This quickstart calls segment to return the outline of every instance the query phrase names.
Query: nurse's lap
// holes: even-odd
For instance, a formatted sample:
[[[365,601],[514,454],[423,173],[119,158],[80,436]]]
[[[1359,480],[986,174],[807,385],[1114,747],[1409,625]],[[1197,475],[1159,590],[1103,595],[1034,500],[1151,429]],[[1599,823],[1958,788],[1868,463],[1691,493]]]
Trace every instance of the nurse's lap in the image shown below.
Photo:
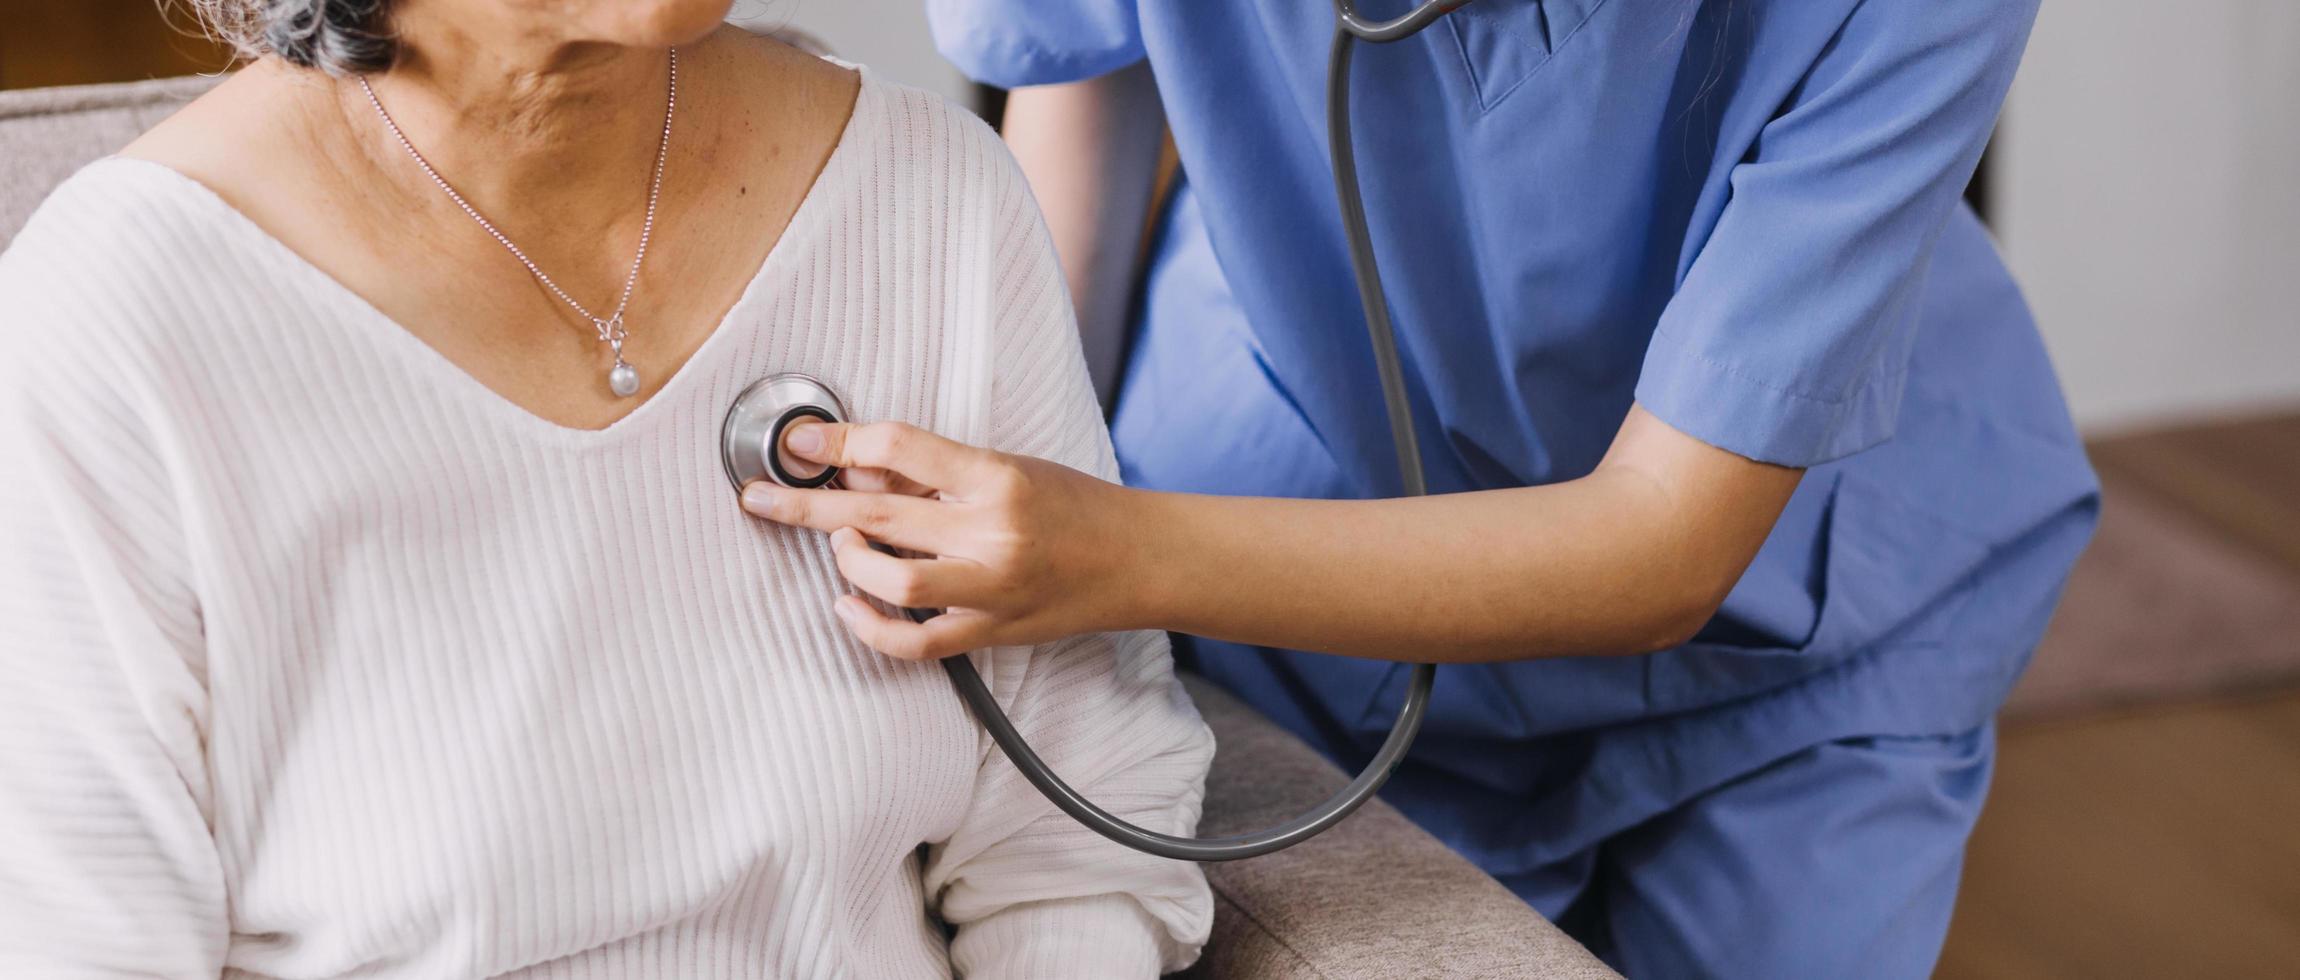
[[[1608,840],[1593,853],[1504,881],[1567,928],[1630,977],[1921,978],[1931,974],[1948,928],[1967,840],[1980,810],[1994,759],[1994,724],[1954,736],[1852,739],[1826,743],[1785,758]]]

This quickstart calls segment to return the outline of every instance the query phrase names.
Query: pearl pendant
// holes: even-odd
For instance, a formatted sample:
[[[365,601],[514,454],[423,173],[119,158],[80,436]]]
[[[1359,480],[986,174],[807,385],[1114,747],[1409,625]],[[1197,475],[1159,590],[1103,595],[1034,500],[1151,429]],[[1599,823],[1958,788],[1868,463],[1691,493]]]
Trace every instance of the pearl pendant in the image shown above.
[[[639,391],[641,384],[639,373],[629,364],[618,360],[608,373],[608,381],[611,391],[618,397],[631,397]]]

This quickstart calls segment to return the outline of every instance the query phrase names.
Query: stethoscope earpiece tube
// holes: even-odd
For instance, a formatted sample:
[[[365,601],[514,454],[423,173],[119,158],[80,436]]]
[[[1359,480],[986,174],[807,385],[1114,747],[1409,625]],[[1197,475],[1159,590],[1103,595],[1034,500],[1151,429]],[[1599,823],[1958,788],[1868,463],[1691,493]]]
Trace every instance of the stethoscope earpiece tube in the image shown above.
[[[1278,826],[1246,834],[1206,839],[1180,837],[1143,829],[1108,813],[1064,782],[1035,752],[1001,708],[967,655],[941,660],[957,691],[977,720],[1023,776],[1062,812],[1104,837],[1135,850],[1177,860],[1216,862],[1256,857],[1301,843],[1333,826],[1371,799],[1404,760],[1427,712],[1436,669],[1432,663],[1415,664],[1398,718],[1379,749],[1352,781],[1321,805]],[[1383,43],[1410,36],[1466,0],[1429,0],[1407,14],[1386,23],[1362,22],[1349,0],[1336,0],[1337,26],[1328,70],[1328,127],[1340,209],[1396,451],[1402,494],[1420,497],[1427,492],[1402,367],[1359,190],[1350,131],[1348,91],[1352,47],[1358,37]],[[933,617],[932,610],[904,610],[916,622]]]

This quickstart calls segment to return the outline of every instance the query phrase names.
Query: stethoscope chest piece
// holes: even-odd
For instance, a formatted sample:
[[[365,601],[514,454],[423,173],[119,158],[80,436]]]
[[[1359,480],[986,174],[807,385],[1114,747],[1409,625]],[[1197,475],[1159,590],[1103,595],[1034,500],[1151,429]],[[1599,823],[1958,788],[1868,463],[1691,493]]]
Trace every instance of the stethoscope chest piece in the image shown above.
[[[782,437],[789,426],[800,421],[845,422],[848,414],[838,396],[823,382],[804,374],[782,373],[759,380],[740,393],[729,408],[722,425],[721,451],[724,470],[738,494],[749,483],[763,480],[787,487],[807,489],[830,485],[839,474],[836,467],[822,467],[793,458],[781,451]]]

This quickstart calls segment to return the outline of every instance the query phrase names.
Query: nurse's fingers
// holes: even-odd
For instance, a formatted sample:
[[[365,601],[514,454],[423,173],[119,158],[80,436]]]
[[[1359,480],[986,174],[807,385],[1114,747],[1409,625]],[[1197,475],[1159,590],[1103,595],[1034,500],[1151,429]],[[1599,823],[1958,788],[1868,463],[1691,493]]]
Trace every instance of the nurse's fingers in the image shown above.
[[[861,533],[851,528],[840,528],[829,537],[840,573],[856,588],[883,601],[905,608],[935,608],[964,604],[984,577],[982,567],[961,559],[929,558],[903,558],[874,549]]]
[[[950,545],[960,537],[959,530],[948,524],[957,516],[943,503],[910,495],[825,489],[800,489],[776,486],[759,480],[746,486],[741,496],[742,509],[753,515],[782,524],[830,533],[843,528],[854,528],[872,540],[923,553],[942,554],[956,550]]]
[[[818,464],[888,470],[939,490],[961,490],[972,486],[993,463],[996,453],[960,443],[904,423],[880,422],[864,424],[844,423],[807,423],[790,425],[783,438],[784,449],[798,457]]]
[[[932,488],[892,471],[868,468],[852,468],[842,470],[839,477],[839,487],[847,490],[876,493],[887,493],[918,497],[933,497],[936,491]]]
[[[965,610],[952,610],[921,623],[890,617],[856,596],[841,596],[834,605],[834,611],[861,642],[882,654],[904,660],[923,660],[938,659],[988,645],[992,620],[988,615]]]

